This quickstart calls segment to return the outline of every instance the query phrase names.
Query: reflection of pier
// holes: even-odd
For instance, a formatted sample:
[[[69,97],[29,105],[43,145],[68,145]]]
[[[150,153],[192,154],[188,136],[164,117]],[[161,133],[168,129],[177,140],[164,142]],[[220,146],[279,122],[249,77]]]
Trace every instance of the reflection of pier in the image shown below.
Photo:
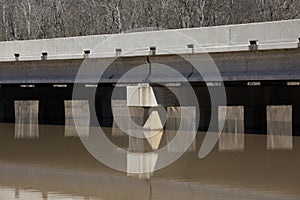
[[[150,185],[152,189],[152,200],[165,199],[171,195],[175,199],[189,199],[194,194],[195,199],[202,197],[217,199],[275,199],[299,199],[300,174],[299,170],[300,164],[299,159],[300,141],[298,137],[294,138],[293,150],[285,151],[271,151],[266,148],[267,140],[267,135],[245,135],[245,147],[244,152],[220,151],[217,145],[207,159],[201,160],[197,158],[198,151],[185,153],[182,158],[177,161],[171,166],[154,173],[152,178],[148,181],[130,178],[123,174],[119,173],[104,166],[93,158],[85,149],[78,138],[64,137],[64,126],[56,126],[40,125],[40,138],[28,140],[29,139],[14,140],[14,124],[0,124],[2,132],[0,136],[0,185],[9,188],[18,188],[21,200],[31,191],[35,191],[33,195],[42,196],[42,192],[48,195],[48,199],[54,198],[53,194],[64,196],[85,197],[95,198],[120,199],[127,197],[131,199],[150,199]],[[112,129],[105,129],[110,139],[121,146],[127,146],[123,142],[125,136],[113,137],[109,134]],[[200,132],[197,137],[197,144],[202,144],[203,136]],[[10,191],[13,200],[15,190]],[[4,193],[1,187],[0,196]]]
[[[15,123],[14,134],[17,139],[42,138],[40,124],[65,125],[63,135],[70,140],[80,136],[89,137],[91,127],[96,126],[99,122],[101,126],[112,128],[111,132],[107,133],[113,141],[123,138],[120,146],[132,152],[152,152],[172,141],[179,124],[183,122],[183,130],[187,135],[180,143],[168,148],[169,152],[182,151],[182,145],[193,136],[189,134],[199,125],[194,120],[200,115],[199,131],[206,133],[211,122],[213,128],[212,132],[222,132],[218,146],[220,152],[232,153],[243,152],[246,148],[248,134],[256,134],[266,138],[264,148],[270,151],[279,150],[293,150],[295,137],[300,135],[300,54],[299,43],[300,20],[277,22],[178,30],[174,32],[188,36],[192,40],[185,39],[181,40],[173,36],[170,31],[124,34],[114,35],[111,43],[103,48],[95,48],[108,36],[97,36],[30,41],[1,42],[0,45],[3,50],[0,55],[0,123]],[[186,85],[181,81],[183,76],[191,84],[199,104],[199,110],[188,103],[181,105],[168,87],[174,89],[182,96],[186,95]],[[128,155],[128,159],[138,160],[139,166],[128,165],[129,175],[132,170],[142,173],[144,168],[154,168],[156,157],[154,153],[148,157]],[[82,95],[72,100],[72,92],[76,75],[83,62],[90,62],[92,73],[88,73],[78,79],[78,87],[82,89]],[[204,67],[203,73],[208,75],[209,82],[205,83],[203,78],[191,63],[187,62],[186,57],[202,66],[211,66],[212,60],[219,70],[224,82],[215,79],[216,74]],[[116,123],[116,117],[121,118],[122,128],[127,127],[133,134],[136,130],[127,124],[131,118],[144,129],[141,134],[149,137],[142,139],[132,136],[128,137],[120,129],[120,124]],[[219,91],[221,86],[225,87],[228,105],[216,105],[212,107],[208,90]],[[124,74],[137,66],[145,70],[121,83],[117,82]],[[158,65],[167,65],[179,72],[182,77],[155,70]],[[111,63],[100,78],[96,72],[103,70],[104,63]],[[188,150],[192,154],[200,145],[194,142]],[[150,83],[158,77],[163,77],[161,85]],[[120,91],[116,99],[111,99],[115,87]],[[132,117],[127,115],[124,109],[128,107]],[[221,120],[225,120],[225,127],[219,127]],[[40,58],[42,51],[47,53],[47,57]],[[91,97],[87,95],[96,90],[95,96]],[[164,111],[166,120],[161,119]],[[166,49],[174,53],[164,53]],[[286,33],[282,34],[282,30],[288,30]],[[196,43],[191,45],[191,40]]]
[[[270,192],[258,191],[239,188],[229,189],[220,185],[206,185],[200,184],[166,180],[160,180],[154,179],[147,182],[136,179],[131,179],[120,176],[116,176],[92,172],[83,172],[70,170],[65,170],[53,168],[31,167],[20,165],[14,165],[0,164],[0,170],[9,173],[10,177],[0,173],[2,188],[0,185],[0,198],[5,199],[23,199],[44,200],[71,199],[85,200],[108,199],[121,200],[125,199],[140,200],[163,200],[171,197],[173,200],[188,199],[201,199],[201,198],[221,200],[226,199],[230,200],[249,199],[272,200],[297,200],[298,196],[294,194],[289,195],[285,194],[277,194]],[[17,188],[12,184],[13,181],[17,183]],[[31,180],[26,179],[27,175],[31,177]],[[32,184],[31,188],[27,187]],[[81,181],[73,181],[79,179]],[[114,192],[117,188],[118,192]]]
[[[191,123],[195,122],[195,116],[190,114],[194,112],[192,107],[166,107],[166,120],[165,125],[161,125],[160,129],[150,130],[149,128],[158,126],[156,124],[161,124],[158,112],[156,110],[154,115],[147,116],[144,114],[150,110],[142,107],[133,107],[129,108],[131,116],[126,115],[122,110],[127,105],[116,104],[114,107],[117,117],[122,120],[121,126],[134,132],[134,129],[127,127],[129,118],[135,119],[133,121],[141,126],[144,126],[145,130],[149,129],[151,137],[144,139],[129,137],[129,149],[134,152],[152,151],[159,148],[162,137],[162,129],[166,130],[166,141],[170,142],[175,135],[180,123],[186,132],[188,137],[190,132],[195,130],[196,125]],[[256,132],[268,135],[266,147],[271,150],[280,149],[293,149],[293,126],[294,119],[293,106],[284,105],[280,106],[268,106],[264,108],[265,112],[266,124],[267,130],[264,132]],[[245,129],[245,108],[241,106],[219,106],[219,119],[225,120],[225,124],[220,131],[222,132],[219,143],[219,149],[226,151],[242,151],[244,148],[244,134],[248,132]],[[15,118],[15,138],[38,138],[39,136],[39,101],[16,101],[14,106]],[[84,136],[88,137],[89,133],[90,121],[89,108],[88,101],[71,101],[65,101],[65,131],[64,135],[68,137],[72,136],[76,137],[80,132]],[[118,126],[115,122],[112,125],[112,136],[116,137],[126,135]],[[182,151],[180,147],[184,142],[176,147],[169,147],[178,149],[169,149],[171,152]],[[80,122],[76,128],[74,123],[74,116]],[[195,142],[189,150],[195,151]],[[147,137],[147,133],[143,132],[144,136]],[[148,122],[155,123],[150,126]],[[153,132],[158,131],[158,135]],[[72,114],[72,108],[75,113]],[[184,117],[180,120],[183,115]]]
[[[101,71],[104,66],[100,64],[112,62],[101,77],[99,81],[95,81],[97,73],[87,74],[83,78],[78,80],[79,84],[88,95],[98,85],[95,98],[97,119],[89,118],[89,112],[95,110],[89,106],[88,97],[83,94],[79,99],[73,99],[74,104],[79,105],[74,110],[75,118],[82,118],[81,132],[87,136],[87,124],[94,125],[99,121],[102,126],[112,127],[114,123],[111,106],[111,97],[115,86],[120,77],[135,67],[139,66],[146,69],[136,76],[130,77],[119,89],[123,91],[119,101],[125,100],[135,86],[146,80],[151,81],[158,77],[164,77],[163,83],[161,87],[154,85],[152,91],[146,91],[143,95],[155,95],[157,99],[157,104],[165,108],[175,108],[179,106],[175,96],[163,86],[168,85],[183,96],[187,94],[180,78],[174,74],[168,74],[155,70],[156,65],[166,65],[178,71],[192,86],[198,98],[200,109],[200,120],[199,131],[207,131],[212,112],[224,118],[219,108],[226,106],[231,113],[226,118],[227,126],[223,132],[233,139],[228,140],[242,143],[242,135],[232,136],[238,133],[265,134],[278,134],[271,130],[274,125],[269,125],[273,119],[269,113],[277,111],[266,109],[272,106],[290,106],[282,112],[289,116],[291,124],[286,126],[287,136],[294,135],[300,135],[300,98],[298,94],[300,90],[300,54],[299,45],[300,19],[276,22],[216,27],[176,30],[183,35],[187,35],[195,44],[187,43],[191,40],[174,38],[171,31],[163,31],[114,35],[111,44],[102,48],[96,48],[107,36],[98,36],[71,38],[60,38],[47,40],[0,42],[2,50],[0,57],[0,122],[10,123],[17,122],[16,129],[25,128],[25,124],[30,124],[26,127],[35,131],[35,138],[38,134],[34,123],[67,125],[67,136],[75,135],[71,113],[72,88],[79,68],[84,61],[91,62],[91,67],[93,72]],[[190,63],[184,59],[187,58],[206,67],[212,60],[218,68],[225,83],[215,82],[215,74],[210,74],[209,70],[201,72],[209,75],[210,82],[205,84],[203,78]],[[228,105],[220,105],[211,109],[208,88],[217,91],[223,83],[226,91]],[[218,132],[218,117],[211,121]],[[276,121],[281,120],[286,124],[286,117],[277,117]],[[31,101],[36,101],[36,106],[24,105]],[[47,52],[47,57],[41,57],[42,52]],[[164,49],[171,50],[169,54],[164,53]],[[116,49],[121,50],[121,54],[116,54]],[[27,135],[19,131],[16,135]],[[238,145],[235,149],[241,149],[242,145]],[[227,149],[225,144],[219,148]],[[283,34],[281,30],[290,30]],[[155,43],[155,48],[148,49]],[[14,110],[14,101],[17,111]],[[208,53],[203,55],[203,50]],[[16,60],[15,55],[20,55]],[[275,145],[274,139],[271,146]],[[23,106],[17,102],[23,102]],[[148,104],[154,103],[145,101]],[[183,105],[187,107],[193,105]]]
[[[133,117],[135,121],[146,130],[141,132],[146,136],[151,133],[151,137],[139,138],[126,135],[114,122],[112,129],[107,133],[112,141],[122,140],[120,147],[130,151],[127,155],[127,171],[130,176],[138,174],[139,177],[145,177],[149,178],[157,161],[157,153],[143,154],[143,152],[150,152],[169,144],[177,133],[179,125],[181,125],[186,136],[186,140],[168,147],[168,152],[186,152],[184,148],[190,137],[194,137],[192,133],[195,129],[195,109],[192,107],[166,107],[166,121],[163,127],[159,113],[156,109],[163,109],[158,107],[151,107],[151,109],[142,106],[138,107],[130,107],[131,116],[124,115],[123,109],[128,105],[123,103],[115,102],[116,107],[112,107],[117,111],[115,117],[119,117],[122,125],[127,125],[129,118]],[[293,150],[292,121],[292,106],[268,106],[265,113],[267,120],[267,134],[263,134],[267,141],[264,145],[264,148],[270,150]],[[220,138],[218,148],[220,152],[241,152],[245,151],[245,143],[247,143],[247,136],[245,139],[245,118],[244,107],[240,106],[220,106],[218,110],[220,119],[226,120],[223,128],[221,127],[222,134]],[[75,100],[76,101],[66,101],[64,108],[66,112],[65,118],[66,124],[64,127],[64,133],[61,134],[67,137],[89,137],[90,127],[89,109],[88,102]],[[37,123],[38,115],[38,101],[18,101],[15,106],[16,118],[14,133],[15,138],[35,138],[39,137],[39,126],[44,126]],[[200,146],[196,146],[196,139],[190,146],[188,152],[195,152]],[[79,126],[75,128],[74,117],[80,122]],[[133,133],[136,131],[130,127],[125,127]],[[74,112],[74,116],[69,113]],[[26,121],[22,120],[25,116]],[[151,127],[148,123],[152,123]]]
[[[185,152],[184,145],[194,137],[192,133],[196,130],[196,121],[195,108],[187,106],[175,107],[177,106],[165,106],[165,108],[158,104],[160,100],[152,91],[152,95],[148,96],[149,100],[143,100],[144,96],[139,94],[136,98],[142,100],[134,103],[129,101],[136,101],[131,99],[119,100],[113,100],[112,104],[115,115],[114,117],[119,119],[118,124],[114,121],[112,124],[112,132],[110,133],[112,137],[127,137],[125,133],[120,129],[120,125],[127,129],[133,134],[138,131],[128,126],[130,118],[144,130],[141,133],[147,138],[139,138],[132,136],[128,136],[126,145],[121,148],[128,149],[128,151],[142,154],[138,155],[129,153],[127,156],[128,162],[128,174],[132,174],[137,173],[141,176],[149,177],[148,171],[153,171],[157,158],[155,153],[146,156],[142,153],[154,151],[170,143],[173,139],[177,132],[179,125],[182,126],[182,132],[185,132],[186,136],[181,142],[168,147],[168,152]],[[287,150],[293,148],[293,136],[292,132],[293,122],[292,106],[265,106],[265,114],[267,130],[265,133],[267,140],[265,148],[271,150]],[[220,129],[222,133],[219,142],[219,151],[244,151],[245,145],[245,122],[247,122],[245,110],[245,106],[219,106],[217,110],[218,112],[219,120],[225,120],[225,126]],[[89,102],[80,100],[68,100],[62,105],[65,115],[64,137],[89,137],[89,133],[91,124],[89,109]],[[39,100],[15,101],[15,138],[34,138],[39,137],[39,126],[38,122],[40,106]],[[196,152],[196,142],[192,142],[188,151],[192,152]],[[162,111],[165,111],[166,121],[162,120]],[[129,109],[130,115],[126,114],[126,108]],[[74,121],[76,118],[78,125],[76,128]],[[200,113],[204,112],[200,106]],[[149,101],[154,103],[150,106]],[[161,90],[161,87],[154,90]],[[144,104],[140,102],[149,102]],[[137,166],[133,165],[135,162]]]

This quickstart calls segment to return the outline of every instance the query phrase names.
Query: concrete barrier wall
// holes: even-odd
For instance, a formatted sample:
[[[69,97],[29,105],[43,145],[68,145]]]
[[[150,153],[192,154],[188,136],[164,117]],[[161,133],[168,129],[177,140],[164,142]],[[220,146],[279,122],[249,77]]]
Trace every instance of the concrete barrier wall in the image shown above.
[[[48,59],[71,59],[84,57],[84,50],[91,50],[91,53],[101,57],[115,57],[117,47],[122,49],[121,55],[126,56],[148,55],[150,46],[157,46],[157,54],[170,54],[170,52],[181,53],[188,53],[191,51],[187,48],[187,44],[195,43],[195,49],[202,47],[210,47],[206,49],[208,52],[248,50],[249,40],[259,40],[259,44],[286,43],[295,43],[290,46],[272,46],[265,48],[284,48],[288,47],[297,48],[300,29],[300,20],[289,20],[284,21],[257,23],[214,27],[185,29],[146,32],[128,33],[124,34],[106,35],[101,35],[80,37],[60,38],[41,40],[18,41],[0,42],[1,53],[0,54],[0,61],[14,60],[14,54],[17,53],[21,54],[20,60],[40,60],[42,52],[48,52]],[[245,47],[232,47],[241,45]]]
[[[260,44],[277,43],[292,42],[297,42],[298,40],[300,29],[300,20],[289,20],[285,21],[272,22],[262,23],[258,23],[239,25],[233,25],[229,26],[230,31],[230,45],[238,45],[249,44],[249,40],[258,40]]]

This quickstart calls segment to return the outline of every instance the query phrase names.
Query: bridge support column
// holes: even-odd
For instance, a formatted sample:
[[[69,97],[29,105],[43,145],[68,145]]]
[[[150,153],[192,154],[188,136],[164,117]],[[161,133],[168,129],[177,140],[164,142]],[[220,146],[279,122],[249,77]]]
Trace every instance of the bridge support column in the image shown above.
[[[125,134],[119,129],[118,125],[123,127],[129,131],[130,131],[129,140],[129,150],[127,153],[127,176],[137,176],[140,178],[149,178],[153,172],[157,161],[157,153],[151,152],[154,149],[158,149],[162,135],[162,131],[149,138],[143,138],[134,137],[135,134],[143,134],[147,137],[147,134],[152,132],[145,131],[148,127],[150,130],[154,122],[155,124],[160,116],[153,117],[152,113],[146,114],[146,111],[148,111],[153,107],[157,107],[158,105],[152,87],[148,85],[139,85],[135,86],[127,86],[127,96],[126,100],[112,100],[112,107],[114,118],[118,117],[119,124],[117,125],[114,119],[113,125],[112,136],[119,136]],[[127,123],[130,119],[139,126],[145,128],[142,130],[136,130]],[[126,113],[127,108],[131,114]],[[163,128],[161,125],[161,129]]]
[[[242,106],[220,106],[219,109],[219,121],[224,120],[224,127],[219,127],[219,131],[223,132],[222,133],[219,140],[218,146],[220,151],[243,151],[244,149],[244,107]]]
[[[89,135],[90,118],[89,103],[87,100],[66,100],[65,102],[64,100],[65,110],[65,137],[84,136],[88,137]],[[75,118],[77,123],[78,123],[76,128],[75,124]]]
[[[134,117],[133,120],[141,127],[143,127],[143,133],[146,138],[138,138],[130,136],[129,139],[129,148],[134,147],[132,148],[141,152],[148,151],[148,149],[152,150],[156,150],[159,146],[162,138],[163,132],[163,126],[161,123],[160,117],[157,111],[151,111],[152,108],[157,108],[158,106],[157,100],[152,87],[147,84],[140,84],[136,86],[127,86],[127,105],[131,113],[130,115]],[[145,111],[149,111],[149,116],[145,114]],[[131,130],[132,135],[137,130]],[[134,118],[137,116],[136,120]]]
[[[186,146],[188,141],[190,141],[192,136],[194,138],[193,131],[195,134],[196,130],[196,108],[194,107],[169,107],[168,106],[167,111],[166,132],[166,141],[168,145],[176,135],[177,131],[178,130],[180,125],[182,130],[184,134],[186,134],[185,140],[181,141],[180,141],[176,144],[172,143],[174,144],[172,146],[168,146],[168,150],[171,152],[184,152],[183,146]],[[188,151],[192,152],[196,151],[196,139],[195,139],[188,150]]]
[[[149,107],[153,107],[158,106],[158,104],[153,90],[151,86],[140,84],[142,85],[134,86],[127,86],[127,105],[130,106]]]
[[[132,152],[142,152],[146,151],[147,143],[145,138],[140,138],[132,136],[133,135],[134,135],[136,131],[140,132],[138,131],[140,130],[134,130],[133,127],[128,127],[127,126],[128,130],[130,130],[132,135],[130,135],[129,136],[129,150]],[[145,112],[144,108],[140,107],[129,107],[129,110],[131,114],[131,118],[138,126],[143,127],[144,121],[145,121],[144,112]],[[126,125],[128,126],[128,124]]]
[[[291,149],[293,148],[292,127],[292,106],[267,106],[267,134],[268,132],[267,139],[267,149],[271,150],[282,149]]]
[[[127,126],[128,118],[125,113],[125,107],[127,103],[127,101],[125,100],[112,100],[111,103],[112,110],[113,114],[113,118],[119,117],[118,118],[122,119],[122,125]],[[118,126],[115,120],[113,120],[112,129],[112,135],[113,137],[124,136],[126,135]]]
[[[112,132],[112,136],[116,137],[119,136],[123,136],[128,135],[122,131],[119,127],[120,126],[129,130],[130,128],[128,123],[130,118],[139,126],[143,126],[144,120],[144,115],[145,109],[142,107],[129,107],[127,108],[127,100],[112,100],[112,107],[114,120],[113,121]],[[129,117],[127,111],[125,110],[129,109],[130,115]],[[118,118],[118,122],[119,124],[116,123],[116,118]]]
[[[15,138],[38,138],[39,136],[39,128],[38,115],[39,101],[16,101],[14,102],[15,112]]]

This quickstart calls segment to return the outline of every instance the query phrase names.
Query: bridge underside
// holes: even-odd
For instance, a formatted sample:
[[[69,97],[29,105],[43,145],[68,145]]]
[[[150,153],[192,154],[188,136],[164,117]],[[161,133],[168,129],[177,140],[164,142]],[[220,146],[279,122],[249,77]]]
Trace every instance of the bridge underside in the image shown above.
[[[139,83],[144,76],[148,76],[150,71],[152,77],[155,77],[162,72],[155,72],[156,64],[170,66],[179,72],[190,82],[199,82],[203,81],[203,77],[196,71],[192,64],[195,64],[202,69],[201,74],[207,74],[210,80],[214,80],[217,75],[209,70],[206,66],[217,66],[218,69],[224,81],[244,81],[263,80],[267,81],[272,80],[296,80],[300,79],[300,49],[274,50],[256,51],[234,52],[206,54],[170,55],[152,56],[122,57],[103,59],[105,58],[97,59],[93,58],[85,60],[80,59],[76,60],[53,60],[0,62],[0,84],[43,83],[74,83],[75,80],[82,83],[94,82],[107,83],[116,83],[125,73],[138,66],[142,66],[144,71],[128,81],[134,83]],[[78,71],[83,65],[90,70],[86,77],[82,76],[76,79]],[[97,73],[107,65],[107,67],[100,80]],[[168,78],[171,82],[178,81],[178,77]],[[164,77],[169,77],[167,73]]]
[[[211,113],[216,112],[216,119],[211,119],[216,131],[218,128],[218,114],[220,106],[242,106],[244,114],[244,129],[245,133],[262,134],[267,134],[267,110],[268,106],[291,106],[292,110],[292,131],[293,135],[300,135],[300,85],[289,85],[287,81],[261,81],[260,85],[252,86],[247,82],[225,82],[226,93],[227,97],[227,105],[221,105],[211,108],[210,98],[207,86],[203,83],[193,83],[192,86],[198,98],[200,109],[200,118],[199,131],[207,131],[211,118]],[[17,117],[16,110],[16,102],[38,101],[38,122],[41,124],[55,124],[62,125],[66,123],[66,101],[72,99],[73,84],[67,84],[62,87],[53,87],[53,84],[36,84],[31,88],[24,88],[17,84],[3,84],[0,88],[0,123],[14,123]],[[99,84],[96,94],[95,107],[98,119],[91,119],[90,125],[96,125],[98,120],[102,126],[111,127],[113,124],[113,119],[111,107],[111,96],[114,89],[114,84]],[[154,85],[153,89],[159,104],[161,102],[165,107],[172,106],[176,107],[178,103],[175,96],[165,87]],[[126,88],[119,88],[124,95],[119,99],[126,99]],[[93,90],[93,88],[89,88],[82,84],[85,91]],[[210,88],[211,90],[218,89],[218,85]],[[77,100],[89,100],[84,97]],[[92,109],[91,104],[87,104]]]
[[[172,55],[129,57],[121,57],[113,59],[60,60],[23,61],[7,62],[0,63],[0,122],[9,123],[22,122],[26,118],[30,118],[23,113],[35,113],[35,123],[44,124],[57,124],[61,125],[69,123],[71,115],[70,104],[72,96],[74,82],[81,66],[88,66],[89,72],[76,81],[85,92],[89,93],[95,89],[95,82],[97,87],[94,109],[86,96],[78,97],[80,108],[86,110],[96,110],[97,119],[92,118],[85,123],[93,126],[100,122],[101,126],[113,127],[113,118],[111,106],[111,97],[117,81],[130,70],[141,65],[145,70],[128,81],[124,85],[140,83],[147,77],[151,83],[151,78],[161,75],[153,69],[159,64],[170,66],[179,72],[190,82],[197,96],[200,108],[200,118],[199,131],[207,131],[210,123],[214,126],[211,131],[217,131],[222,109],[226,106],[230,112],[235,113],[233,121],[229,132],[235,132],[239,131],[247,133],[264,134],[276,128],[270,128],[270,121],[280,121],[280,127],[286,127],[281,132],[287,132],[294,135],[300,135],[300,49],[252,51],[205,54]],[[206,74],[211,82],[206,85],[203,78],[185,58],[201,66],[216,65],[223,79],[227,97],[227,105],[216,105],[212,107],[208,87],[212,90],[218,90],[223,83],[218,82],[217,74],[208,70],[200,73]],[[166,108],[179,106],[175,96],[163,86],[152,85],[157,101]],[[178,85],[179,80],[176,76],[166,80],[178,89],[184,90],[182,83]],[[126,100],[126,86],[118,88],[121,92],[120,100]],[[97,72],[104,68],[106,64],[109,66],[99,80]],[[162,76],[168,77],[167,73]],[[282,120],[279,116],[284,116]]]

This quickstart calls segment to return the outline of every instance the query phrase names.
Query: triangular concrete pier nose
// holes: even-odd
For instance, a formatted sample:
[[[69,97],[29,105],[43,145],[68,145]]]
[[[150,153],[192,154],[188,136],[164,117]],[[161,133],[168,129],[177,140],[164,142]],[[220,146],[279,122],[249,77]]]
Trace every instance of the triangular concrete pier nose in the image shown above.
[[[158,111],[153,111],[149,117],[144,125],[144,134],[149,144],[153,150],[157,150],[159,147],[163,134],[163,125],[160,118]]]

